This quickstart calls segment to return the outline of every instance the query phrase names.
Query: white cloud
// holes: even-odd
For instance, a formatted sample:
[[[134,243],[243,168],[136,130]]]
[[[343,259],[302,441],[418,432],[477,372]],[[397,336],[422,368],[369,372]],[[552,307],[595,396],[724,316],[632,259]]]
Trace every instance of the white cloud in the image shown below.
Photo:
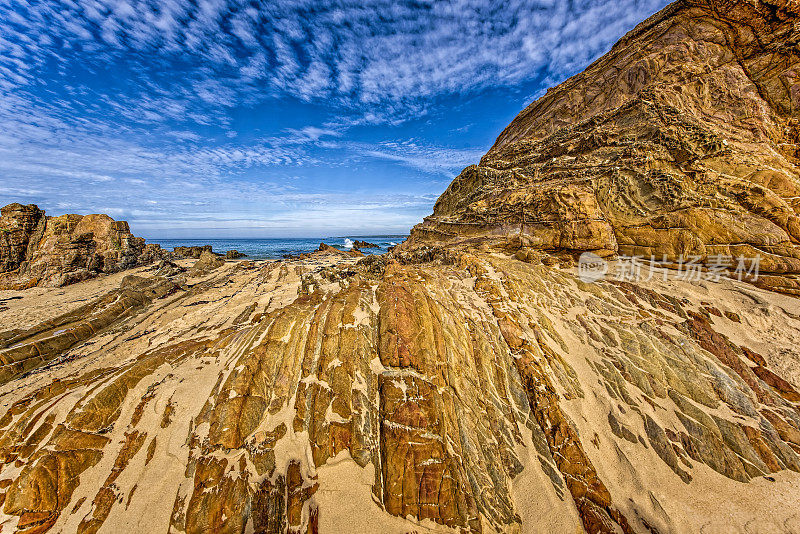
[[[174,0],[84,0],[80,2],[16,2],[0,6],[0,70],[5,87],[35,84],[39,72],[49,60],[68,62],[75,49],[95,49],[91,57],[83,56],[89,69],[121,59],[132,69],[138,69],[139,83],[148,94],[158,90],[179,103],[170,118],[188,107],[224,108],[268,94],[294,96],[303,100],[334,99],[340,107],[351,109],[371,108],[376,103],[390,104],[395,115],[413,111],[415,103],[440,94],[461,94],[497,86],[513,86],[536,77],[542,70],[555,81],[575,72],[605,50],[627,29],[666,4],[666,0],[577,0],[569,3],[550,0],[456,0],[427,3],[402,3],[391,0],[355,1],[328,1],[288,0],[264,3],[258,11],[247,0],[203,0],[196,3]],[[191,66],[172,77],[162,75],[172,68],[186,68],[185,62]]]
[[[449,179],[465,167],[478,161],[486,150],[482,148],[459,149],[440,146],[421,144],[412,140],[405,141],[389,141],[371,145],[356,144],[353,147],[363,154],[380,159],[396,162],[427,173],[441,175]]]

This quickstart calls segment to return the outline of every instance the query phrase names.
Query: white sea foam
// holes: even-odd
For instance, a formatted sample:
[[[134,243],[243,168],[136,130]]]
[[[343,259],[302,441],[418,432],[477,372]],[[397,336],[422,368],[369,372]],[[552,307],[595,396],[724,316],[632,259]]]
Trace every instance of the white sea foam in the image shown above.
[[[353,241],[347,238],[345,238],[344,241],[344,248],[347,249],[352,249],[353,247]]]

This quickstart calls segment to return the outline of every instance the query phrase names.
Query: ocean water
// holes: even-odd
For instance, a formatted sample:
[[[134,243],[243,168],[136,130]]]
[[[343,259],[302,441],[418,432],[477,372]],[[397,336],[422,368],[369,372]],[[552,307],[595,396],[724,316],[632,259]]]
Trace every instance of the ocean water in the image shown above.
[[[360,240],[375,244],[378,248],[361,249],[364,254],[382,254],[387,252],[388,248],[401,242],[408,236],[402,235],[375,235],[369,236],[335,237],[317,238],[274,238],[260,239],[252,238],[234,239],[230,238],[222,239],[148,239],[147,242],[159,244],[163,248],[170,251],[176,246],[197,246],[212,245],[214,252],[223,254],[229,250],[236,250],[247,255],[248,259],[279,259],[288,254],[298,254],[316,251],[322,242],[342,250],[351,249],[353,241]]]

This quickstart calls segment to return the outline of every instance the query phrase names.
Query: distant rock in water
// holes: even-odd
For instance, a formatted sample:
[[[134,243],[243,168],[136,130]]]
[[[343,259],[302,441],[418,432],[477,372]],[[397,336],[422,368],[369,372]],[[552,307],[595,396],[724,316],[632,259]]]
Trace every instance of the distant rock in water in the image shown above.
[[[500,243],[515,235],[516,244],[557,254],[578,254],[588,250],[603,256],[616,254],[665,257],[672,262],[693,255],[709,266],[717,256],[760,258],[761,286],[800,295],[800,148],[800,56],[798,52],[800,3],[788,0],[741,2],[722,0],[689,0],[676,2],[635,28],[582,73],[552,89],[518,115],[478,164],[465,169],[438,200],[431,216],[414,228],[403,250],[442,243]]]
[[[132,235],[127,222],[114,220],[107,215],[95,214],[85,216],[70,214],[57,217],[49,217],[35,205],[23,205],[15,203],[4,207],[0,212],[0,288],[24,288],[36,286],[58,287],[90,278],[102,273],[112,273],[152,262],[168,255],[157,245],[147,245],[144,239]]]
[[[366,248],[379,248],[378,245],[373,244],[362,240],[357,240],[353,242],[353,248],[361,249]]]
[[[319,247],[317,252],[327,253],[353,257],[360,257],[364,254],[354,248],[347,250],[341,250],[334,247],[325,243],[320,243]]]
[[[173,253],[177,256],[188,259],[191,258],[195,259],[199,259],[204,251],[213,252],[212,245],[206,245],[202,246],[179,246],[173,248]]]
[[[226,259],[237,259],[245,257],[247,257],[247,255],[243,253],[241,253],[236,250],[228,250],[225,255]]]

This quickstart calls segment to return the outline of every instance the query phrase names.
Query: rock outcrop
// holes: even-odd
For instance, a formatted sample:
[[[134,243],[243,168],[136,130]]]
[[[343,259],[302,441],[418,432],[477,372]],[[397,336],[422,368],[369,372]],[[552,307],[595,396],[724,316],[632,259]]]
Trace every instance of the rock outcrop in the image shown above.
[[[478,166],[467,168],[438,200],[433,214],[389,255],[365,257],[321,244],[319,251],[283,262],[226,262],[206,249],[188,272],[168,262],[50,292],[8,291],[0,307],[0,525],[4,532],[330,533],[493,532],[681,533],[686,532],[800,532],[800,303],[793,293],[797,242],[796,109],[797,3],[784,1],[681,0],[638,27],[584,73],[553,90],[518,117]],[[593,278],[574,266],[574,256],[584,251],[609,258],[608,269],[625,264],[613,255],[663,255],[671,267],[687,255],[762,254],[767,277],[742,281],[724,277],[677,280],[665,269],[644,277]],[[24,266],[43,216],[29,207],[13,206],[12,234],[2,242],[5,264]]]
[[[0,272],[15,271],[26,260],[28,253],[28,248],[32,238],[36,244],[43,233],[45,216],[43,211],[33,204],[24,206],[16,202],[0,209]]]
[[[184,258],[199,259],[202,253],[205,252],[213,253],[212,245],[204,245],[202,246],[182,246],[174,247],[173,252],[177,257]]]
[[[353,257],[362,257],[364,253],[362,253],[354,247],[348,250],[342,250],[327,244],[323,242],[319,246],[317,252],[319,253]]]
[[[197,261],[191,268],[189,272],[194,275],[202,275],[220,267],[225,264],[225,260],[213,253],[207,250],[204,250]]]
[[[192,283],[176,283],[140,270],[117,288],[84,302],[97,280],[65,288],[46,305],[26,291],[0,317],[8,331],[0,333],[2,369],[0,435],[0,525],[19,532],[410,532],[669,532],[797,531],[800,475],[800,324],[796,299],[729,280],[698,284],[660,280],[586,283],[569,270],[523,262],[508,254],[450,251],[423,263],[403,264],[390,257],[351,258],[338,253],[264,264],[226,263],[211,271],[187,273]],[[38,318],[16,311],[38,305]],[[66,312],[51,317],[54,301]]]
[[[37,286],[58,287],[90,278],[100,273],[114,273],[163,258],[166,253],[157,245],[146,245],[144,239],[132,235],[126,221],[114,221],[109,216],[96,214],[83,216],[72,214],[49,218],[35,205],[10,204],[0,211],[0,288],[23,288]]]
[[[149,279],[136,276],[127,276],[118,288],[96,300],[60,316],[45,321],[25,330],[4,332],[0,337],[0,383],[5,383],[25,372],[45,364],[70,348],[87,339],[94,336],[113,323],[125,317],[134,315],[152,301],[170,294],[178,288],[175,284],[164,278],[157,277]]]
[[[247,255],[236,250],[228,250],[225,255],[226,259],[230,259],[230,260],[243,258],[248,256]]]
[[[695,255],[706,266],[729,257],[759,258],[765,286],[800,295],[800,148],[800,26],[800,4],[793,0],[758,0],[751,2],[720,0],[679,0],[638,26],[585,71],[552,89],[517,116],[478,165],[467,167],[435,204],[434,213],[414,229],[405,250],[424,245],[463,242],[503,242],[514,236],[516,245],[563,255],[591,251],[602,256],[621,254],[678,262]]]
[[[373,244],[362,240],[356,240],[354,241],[353,242],[353,248],[359,249],[368,248],[378,248],[378,245]]]

